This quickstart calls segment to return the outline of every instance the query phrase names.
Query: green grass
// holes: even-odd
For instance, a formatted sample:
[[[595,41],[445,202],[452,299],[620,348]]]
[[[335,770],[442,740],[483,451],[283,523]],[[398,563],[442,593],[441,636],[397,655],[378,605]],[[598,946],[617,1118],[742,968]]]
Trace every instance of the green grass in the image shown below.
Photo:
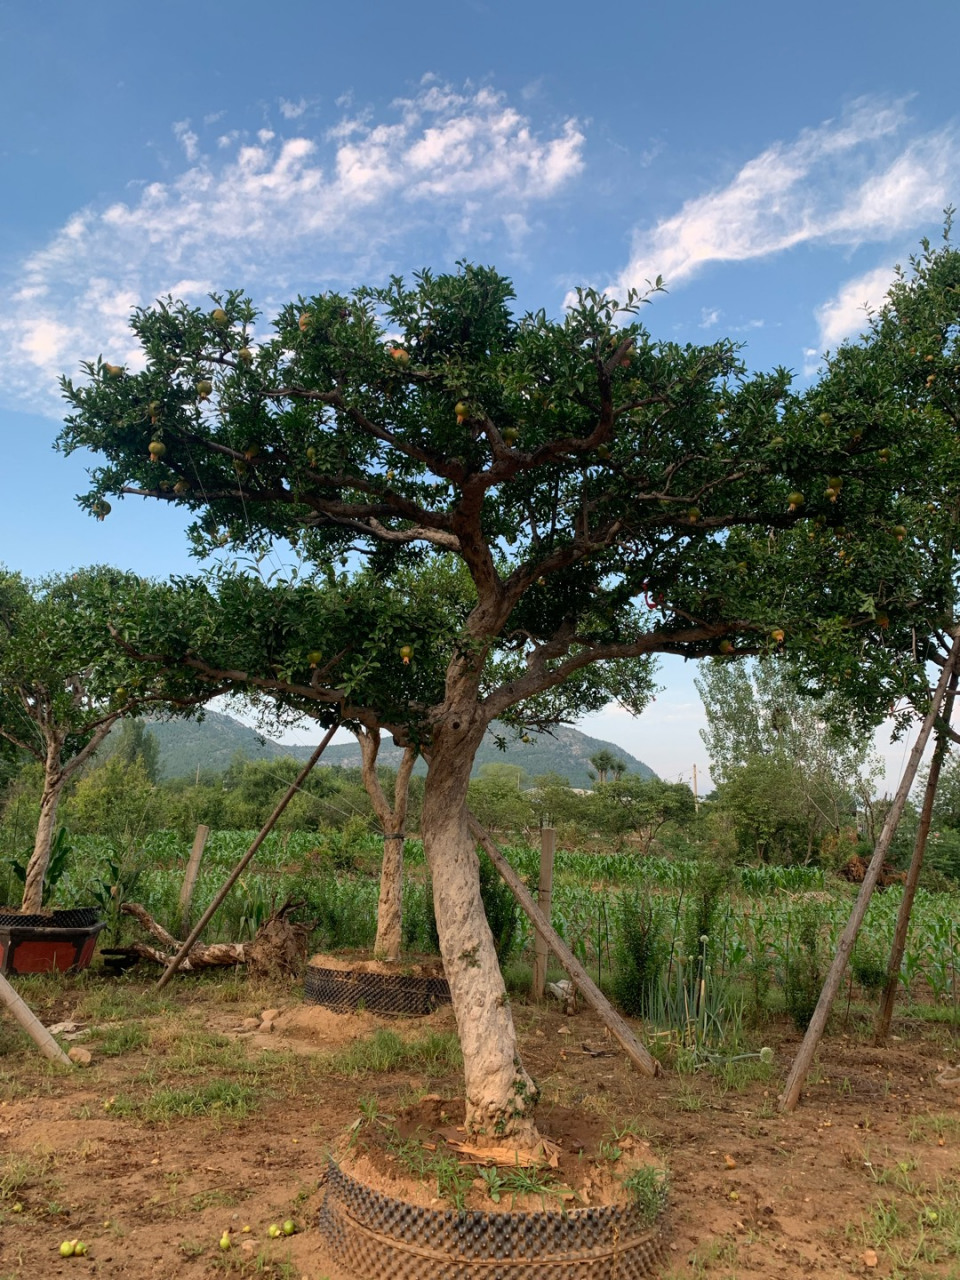
[[[59,1190],[62,1184],[53,1173],[54,1161],[52,1156],[25,1156],[12,1154],[0,1156],[0,1202],[9,1211],[14,1204],[27,1200],[29,1193],[46,1197],[52,1192]]]
[[[149,1123],[167,1123],[178,1117],[214,1117],[227,1116],[237,1119],[245,1118],[252,1113],[261,1095],[257,1089],[231,1081],[214,1079],[192,1088],[162,1087],[150,1092],[144,1099],[133,1099],[119,1094],[111,1107],[116,1114],[135,1117]]]
[[[668,1176],[666,1170],[652,1166],[640,1166],[623,1179],[623,1185],[641,1216],[644,1225],[654,1225],[665,1206],[668,1190]]]
[[[440,1072],[457,1069],[463,1064],[458,1040],[455,1034],[432,1032],[415,1039],[405,1040],[394,1031],[380,1028],[369,1038],[354,1042],[338,1052],[325,1057],[325,1065],[333,1072],[353,1079],[373,1073],[407,1070],[434,1070]]]
[[[94,1044],[98,1054],[107,1057],[116,1056],[142,1048],[147,1044],[149,1038],[146,1029],[139,1023],[131,1023],[93,1028],[88,1039]]]
[[[893,1280],[914,1280],[930,1274],[922,1264],[941,1265],[952,1262],[953,1270],[938,1275],[955,1276],[960,1255],[960,1189],[954,1179],[929,1182],[923,1178],[918,1161],[912,1158],[896,1159],[887,1151],[863,1162],[867,1176],[885,1189],[885,1194],[871,1203],[868,1211],[858,1223],[847,1224],[846,1237],[854,1247],[872,1247],[881,1255]]]

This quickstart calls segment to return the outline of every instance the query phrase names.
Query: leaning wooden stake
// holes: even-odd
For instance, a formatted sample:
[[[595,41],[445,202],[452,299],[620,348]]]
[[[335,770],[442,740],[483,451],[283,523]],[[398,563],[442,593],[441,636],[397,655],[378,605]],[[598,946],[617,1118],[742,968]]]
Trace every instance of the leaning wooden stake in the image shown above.
[[[922,867],[933,814],[933,809],[943,762],[948,749],[948,738],[942,727],[937,734],[937,742],[931,763],[912,856],[899,908],[894,937],[887,967],[887,980],[875,1025],[874,1044],[880,1048],[886,1043],[900,980],[900,969],[905,950],[910,918]],[[960,676],[960,672],[954,669],[944,701],[942,718],[945,726],[949,727]]]
[[[638,1040],[624,1020],[613,1008],[550,924],[515,871],[491,837],[473,816],[469,815],[471,829],[538,932],[546,939],[550,949],[583,996],[586,1002],[600,1017],[637,1068],[645,1074],[654,1077],[660,1074],[660,1066]]]
[[[156,984],[157,989],[162,989],[176,972],[203,931],[271,830],[292,798],[297,792],[317,762],[339,726],[335,723],[328,731],[319,745],[280,801],[247,851],[193,929]]]
[[[779,1101],[781,1111],[792,1111],[796,1107],[802,1086],[823,1033],[860,927],[919,766],[922,755],[943,703],[949,682],[960,661],[960,629],[958,627],[948,659],[945,664],[925,718],[912,750],[893,803],[887,815],[850,918],[839,940],[837,952],[823,987],[814,1013],[789,1074]]]
[[[43,1056],[62,1065],[73,1068],[73,1064],[57,1043],[50,1033],[33,1013],[5,977],[0,973],[0,1000],[35,1043]]]

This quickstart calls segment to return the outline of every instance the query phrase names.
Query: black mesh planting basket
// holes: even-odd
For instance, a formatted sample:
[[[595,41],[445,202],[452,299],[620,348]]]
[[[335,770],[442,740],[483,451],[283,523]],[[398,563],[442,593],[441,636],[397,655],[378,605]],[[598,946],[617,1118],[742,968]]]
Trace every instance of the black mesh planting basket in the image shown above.
[[[338,1012],[355,1012],[360,1010],[399,1015],[421,1015],[431,1013],[440,1005],[450,1003],[449,985],[444,977],[410,974],[369,972],[363,969],[347,970],[333,969],[311,964],[306,968],[304,998],[309,1003],[319,1004]]]
[[[99,922],[99,909],[95,907],[77,908],[30,914],[24,914],[0,907],[0,928],[61,929],[80,929],[89,927]]]
[[[332,1164],[326,1180],[326,1194],[317,1223],[333,1259],[361,1280],[639,1280],[652,1274],[661,1260],[666,1244],[662,1223],[663,1215],[652,1226],[636,1206],[597,1206],[558,1212],[496,1212],[433,1210],[394,1199],[361,1184]]]

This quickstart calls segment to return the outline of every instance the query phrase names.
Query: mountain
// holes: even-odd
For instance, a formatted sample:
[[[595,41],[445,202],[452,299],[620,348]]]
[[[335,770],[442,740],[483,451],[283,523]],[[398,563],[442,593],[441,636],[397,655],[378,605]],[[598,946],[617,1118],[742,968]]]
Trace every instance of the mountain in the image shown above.
[[[250,760],[271,760],[286,756],[306,760],[313,753],[313,745],[279,745],[232,717],[215,711],[207,711],[203,722],[174,720],[151,722],[150,729],[160,744],[160,775],[165,778],[191,776],[198,770],[223,772],[238,754]],[[567,778],[572,787],[591,788],[589,757],[606,748],[626,764],[628,772],[647,777],[656,776],[649,767],[613,743],[593,738],[569,726],[560,726],[551,734],[530,734],[530,744],[508,740],[507,750],[499,751],[494,738],[500,727],[495,722],[482,742],[474,764],[474,777],[485,763],[507,764],[524,770],[530,779],[550,772]],[[360,748],[352,743],[329,745],[320,765],[360,766]],[[388,737],[381,746],[380,763],[396,767],[402,753]],[[418,761],[416,772],[425,773],[424,761]]]

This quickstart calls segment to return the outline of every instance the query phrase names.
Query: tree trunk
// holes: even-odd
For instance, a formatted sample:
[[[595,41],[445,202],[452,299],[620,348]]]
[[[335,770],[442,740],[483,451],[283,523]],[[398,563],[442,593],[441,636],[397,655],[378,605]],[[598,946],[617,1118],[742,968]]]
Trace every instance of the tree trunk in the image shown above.
[[[421,826],[425,852],[433,882],[435,910],[442,958],[449,985],[464,1059],[467,1133],[472,1137],[507,1141],[514,1147],[532,1149],[539,1140],[533,1114],[539,1091],[520,1063],[512,1016],[480,894],[478,860],[475,841],[469,829],[466,800],[471,765],[485,727],[481,717],[471,721],[470,711],[452,715],[435,730],[425,789]]]
[[[27,866],[21,909],[24,913],[36,913],[42,909],[44,880],[49,864],[59,802],[66,778],[59,767],[59,750],[55,768],[48,758],[40,806],[40,813],[33,852]]]
[[[402,946],[402,908],[404,829],[408,801],[410,776],[418,753],[414,747],[407,746],[397,772],[392,808],[383,792],[375,769],[381,736],[377,730],[358,728],[353,730],[361,748],[363,782],[384,832],[384,845],[377,918],[377,931],[374,952],[378,958],[390,961],[399,959]]]

